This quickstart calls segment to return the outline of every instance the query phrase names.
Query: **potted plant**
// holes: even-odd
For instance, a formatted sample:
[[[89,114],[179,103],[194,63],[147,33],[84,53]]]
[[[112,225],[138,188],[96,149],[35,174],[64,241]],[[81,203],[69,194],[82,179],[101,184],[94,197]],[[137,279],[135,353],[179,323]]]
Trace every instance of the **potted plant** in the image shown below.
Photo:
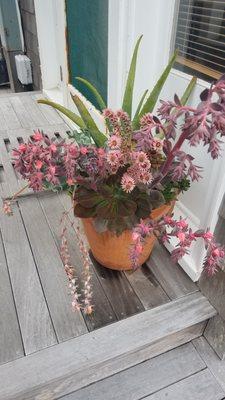
[[[175,53],[151,93],[144,92],[136,111],[132,114],[133,91],[138,50],[141,38],[139,38],[134,51],[128,76],[121,110],[113,111],[107,108],[101,96],[93,85],[83,79],[79,78],[95,96],[99,106],[99,112],[105,121],[105,132],[101,131],[92,117],[85,103],[77,92],[72,93],[72,98],[79,112],[79,115],[57,104],[47,100],[39,100],[40,103],[52,106],[63,113],[79,126],[79,131],[70,132],[68,142],[49,138],[39,131],[35,132],[27,143],[22,143],[13,153],[15,168],[34,191],[46,189],[58,190],[65,189],[72,197],[75,216],[81,218],[94,257],[104,266],[115,269],[128,269],[135,268],[144,263],[149,256],[157,235],[164,243],[169,242],[172,236],[177,238],[177,246],[172,253],[173,258],[177,260],[188,252],[191,244],[198,238],[203,239],[207,249],[207,254],[204,265],[205,270],[211,274],[221,267],[225,253],[223,248],[216,244],[210,231],[199,230],[193,233],[184,219],[174,220],[171,214],[179,193],[188,190],[191,181],[199,181],[201,168],[195,165],[193,157],[181,148],[185,141],[194,147],[202,141],[213,159],[218,158],[220,151],[220,143],[219,136],[225,136],[225,75],[201,94],[199,107],[195,108],[185,105],[197,79],[192,79],[181,99],[176,94],[173,101],[162,101],[156,115],[152,113],[164,83],[172,67],[176,57]],[[63,235],[64,263],[69,279],[74,282],[74,273],[68,259],[65,235]],[[84,255],[84,262],[88,264],[88,256],[81,239],[80,247]],[[4,203],[4,210],[10,214],[9,201]],[[88,277],[86,286],[90,288]],[[77,296],[74,303],[77,307]]]

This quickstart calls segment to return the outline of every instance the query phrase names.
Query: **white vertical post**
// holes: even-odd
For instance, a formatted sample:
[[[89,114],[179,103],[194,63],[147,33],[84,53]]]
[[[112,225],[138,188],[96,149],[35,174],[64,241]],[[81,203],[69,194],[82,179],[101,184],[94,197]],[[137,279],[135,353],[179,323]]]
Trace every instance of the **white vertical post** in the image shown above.
[[[60,72],[58,56],[56,38],[56,26],[54,16],[54,11],[53,0],[35,0],[35,8],[39,49],[40,59],[41,65],[42,79],[43,89],[53,89],[57,87],[60,81]]]

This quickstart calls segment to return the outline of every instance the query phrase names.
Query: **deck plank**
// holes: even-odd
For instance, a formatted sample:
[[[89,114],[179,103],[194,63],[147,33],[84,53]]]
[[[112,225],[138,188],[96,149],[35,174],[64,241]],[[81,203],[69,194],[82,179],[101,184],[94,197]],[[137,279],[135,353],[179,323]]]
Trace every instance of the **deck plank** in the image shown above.
[[[158,243],[156,243],[148,261],[147,260],[147,264],[150,269],[157,279],[164,290],[171,299],[176,299],[183,296],[194,292],[198,290],[196,284],[192,282],[188,275],[184,272],[180,266],[174,263],[171,259],[167,250],[162,246]]]
[[[117,320],[116,316],[108,299],[93,269],[91,282],[93,293],[93,297],[94,313],[91,315],[84,315],[85,320],[90,331],[101,327]],[[58,248],[60,247],[60,218],[65,210],[60,200],[60,196],[52,195],[39,196],[39,200],[44,212]],[[68,241],[71,259],[76,268],[76,275],[79,282],[82,282],[82,276],[83,268],[78,245],[72,228],[68,223],[67,227],[68,231]]]
[[[101,284],[104,289],[116,315],[117,315],[118,319],[123,319],[140,312],[144,310],[144,308],[140,300],[130,284],[126,277],[122,272],[105,268],[105,267],[100,265],[94,258],[90,252],[90,256],[95,269],[101,282]]]
[[[160,305],[170,301],[169,297],[162,288],[151,271],[145,263],[142,267],[135,271],[129,272],[131,271],[125,272],[126,276],[134,290],[138,296],[141,302],[146,310]]]
[[[196,349],[211,372],[219,383],[225,393],[225,360],[221,361],[215,352],[209,344],[204,337],[201,337],[192,341]]]
[[[23,128],[31,128],[35,126],[35,123],[30,112],[28,110],[24,105],[22,101],[21,97],[11,97],[10,100],[11,105],[15,112],[20,123]]]
[[[37,106],[40,111],[47,120],[49,125],[59,124],[63,122],[64,122],[59,113],[53,108],[47,105],[37,103],[37,100],[42,99],[45,97],[43,94],[35,94],[32,98],[37,104]]]
[[[145,400],[207,400],[222,400],[225,394],[212,375],[209,370],[204,370],[192,376],[178,382],[173,385],[158,392],[149,396],[145,397]]]
[[[8,129],[17,129],[21,127],[21,124],[10,102],[9,98],[5,97],[0,97],[0,110],[1,110],[4,117],[5,125],[6,125]]]
[[[215,310],[201,294],[197,292],[161,306],[144,312],[81,336],[59,344],[31,355],[4,365],[0,367],[0,375],[4,384],[0,388],[0,400],[32,400],[37,396],[43,394],[57,398],[82,388],[90,384],[103,379],[162,353],[167,349],[171,349],[171,339],[173,348],[177,346],[176,337],[180,339],[179,334],[206,320],[215,314]],[[186,335],[184,341],[193,340]],[[197,331],[195,337],[201,335]]]
[[[84,320],[81,313],[72,311],[71,300],[69,292],[67,279],[59,253],[44,215],[37,199],[33,197],[31,198],[24,198],[19,200],[19,204],[34,257],[49,310],[56,334],[59,342],[84,334],[87,330]]]
[[[14,205],[14,215],[10,217],[0,214],[0,223],[9,271],[15,301],[18,315],[25,352],[26,355],[57,343],[54,331],[40,283],[35,264],[23,224],[18,207]]]
[[[204,363],[194,348],[192,344],[189,343],[138,365],[89,386],[76,392],[60,398],[60,400],[115,400],[139,400],[174,383],[206,368]]]
[[[0,364],[10,361],[23,356],[24,353],[21,335],[15,306],[10,282],[4,250],[1,235],[0,238],[0,302]]]
[[[22,95],[21,94],[20,99],[28,114],[32,119],[36,127],[48,125],[49,124],[47,119],[46,118],[40,110],[38,106],[36,101],[34,100],[32,96],[26,96]]]

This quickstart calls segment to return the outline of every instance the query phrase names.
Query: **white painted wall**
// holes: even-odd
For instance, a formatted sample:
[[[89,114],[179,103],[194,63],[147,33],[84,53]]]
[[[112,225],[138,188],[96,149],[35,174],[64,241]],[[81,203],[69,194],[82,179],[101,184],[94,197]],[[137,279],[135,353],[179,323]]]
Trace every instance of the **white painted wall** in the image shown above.
[[[59,38],[58,22],[56,16],[56,10],[55,5],[57,0],[34,0],[35,8],[39,49],[42,77],[43,90],[50,90],[58,88],[60,83],[60,69],[59,50],[58,52],[59,47],[58,36]],[[63,1],[60,2],[63,4]]]

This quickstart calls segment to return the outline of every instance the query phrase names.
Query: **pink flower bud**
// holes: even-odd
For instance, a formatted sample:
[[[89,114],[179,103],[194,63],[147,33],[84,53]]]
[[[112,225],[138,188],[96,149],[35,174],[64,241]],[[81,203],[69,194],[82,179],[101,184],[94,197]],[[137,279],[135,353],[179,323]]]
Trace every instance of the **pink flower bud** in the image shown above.
[[[220,257],[220,250],[221,249],[217,248],[213,250],[212,255],[216,257]]]
[[[178,231],[177,236],[181,243],[182,242],[184,241],[186,237],[185,233],[181,232],[179,232]]]
[[[80,151],[82,155],[86,155],[88,151],[86,147],[82,147],[81,146]]]
[[[133,232],[132,235],[132,240],[135,241],[139,238],[139,234],[137,232]]]
[[[137,253],[140,254],[141,254],[141,253],[143,250],[143,246],[141,244],[137,244],[136,248],[135,248]]]
[[[35,163],[35,167],[39,170],[42,168],[43,164],[44,163],[40,160],[37,160]]]

